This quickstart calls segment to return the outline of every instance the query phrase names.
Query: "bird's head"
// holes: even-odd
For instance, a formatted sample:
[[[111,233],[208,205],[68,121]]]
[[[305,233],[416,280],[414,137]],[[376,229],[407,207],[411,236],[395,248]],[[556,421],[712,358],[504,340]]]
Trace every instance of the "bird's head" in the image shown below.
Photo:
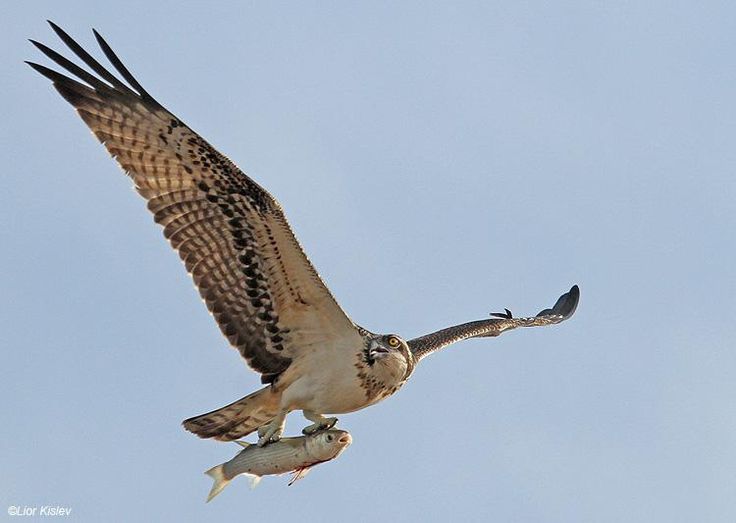
[[[392,374],[400,374],[400,377],[407,377],[413,369],[413,356],[405,340],[399,336],[394,334],[389,334],[385,335],[375,335],[368,340],[364,353],[366,363],[377,371],[388,372]]]

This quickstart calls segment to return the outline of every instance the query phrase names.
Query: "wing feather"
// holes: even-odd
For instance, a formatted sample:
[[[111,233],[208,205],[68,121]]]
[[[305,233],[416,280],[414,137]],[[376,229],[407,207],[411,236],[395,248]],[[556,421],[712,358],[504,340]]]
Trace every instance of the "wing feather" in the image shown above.
[[[552,308],[544,310],[533,317],[512,318],[509,312],[508,317],[487,319],[474,321],[446,328],[424,336],[410,340],[408,344],[417,362],[428,355],[449,345],[462,340],[475,337],[493,337],[498,336],[504,332],[520,327],[533,327],[557,324],[571,317],[576,310],[579,300],[579,287],[575,284],[569,291],[561,296]]]
[[[95,36],[105,55],[128,85],[97,61],[59,27],[50,22],[53,29],[70,50],[96,74],[92,74],[43,44],[32,42],[42,53],[84,83],[41,65],[28,62],[31,67],[51,80],[61,95],[75,107],[80,116],[133,181],[136,189],[147,201],[155,221],[163,227],[164,236],[178,253],[205,303],[223,333],[255,370],[270,377],[284,371],[293,359],[301,356],[300,347],[330,342],[328,337],[358,335],[356,327],[339,306],[306,256],[294,235],[278,202],[201,137],[155,100],[137,81],[96,30]]]

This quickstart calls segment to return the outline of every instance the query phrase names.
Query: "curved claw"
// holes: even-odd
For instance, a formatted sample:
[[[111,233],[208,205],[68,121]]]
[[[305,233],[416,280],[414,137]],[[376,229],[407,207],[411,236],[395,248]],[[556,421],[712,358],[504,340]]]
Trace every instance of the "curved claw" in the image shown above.
[[[302,431],[303,434],[308,435],[313,434],[320,431],[330,429],[335,426],[338,420],[335,416],[330,418],[326,418],[322,421],[314,423],[304,428]]]
[[[257,447],[262,447],[270,443],[274,443],[280,440],[282,435],[283,430],[277,430],[270,434],[269,433],[270,431],[260,437],[257,443]]]
[[[268,444],[277,442],[281,438],[270,438],[260,437],[256,444],[259,447],[263,447],[267,445]]]
[[[259,439],[257,443],[258,447],[262,447],[269,443],[275,442],[280,440],[285,427],[285,422],[286,412],[282,412],[275,417],[271,422],[258,428]]]

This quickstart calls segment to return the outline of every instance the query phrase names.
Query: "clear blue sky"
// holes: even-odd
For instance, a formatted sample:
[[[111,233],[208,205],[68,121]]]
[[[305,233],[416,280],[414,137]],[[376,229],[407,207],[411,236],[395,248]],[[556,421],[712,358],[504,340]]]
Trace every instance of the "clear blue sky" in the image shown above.
[[[0,342],[3,354],[0,506],[53,504],[70,506],[77,521],[328,520],[376,521],[476,520],[552,522],[736,521],[736,275],[736,181],[736,10],[731,2],[492,3],[364,2],[132,2],[15,2],[5,7],[0,37],[2,165]],[[226,404],[258,386],[258,378],[225,343],[176,257],[120,170],[48,82],[21,63],[41,59],[26,37],[62,47],[44,21],[50,17],[91,49],[97,27],[151,93],[279,198],[309,255],[347,312],[368,329],[411,337],[508,307],[516,314],[536,313],[577,282],[583,294],[576,317],[558,327],[512,332],[497,339],[470,340],[424,360],[401,393],[374,407],[340,418],[355,440],[344,455],[290,488],[284,478],[266,478],[254,492],[240,479],[209,505],[203,504],[211,481],[201,472],[235,454],[236,445],[199,440],[179,427],[182,419]],[[296,434],[306,423],[296,414],[288,418],[287,431]]]

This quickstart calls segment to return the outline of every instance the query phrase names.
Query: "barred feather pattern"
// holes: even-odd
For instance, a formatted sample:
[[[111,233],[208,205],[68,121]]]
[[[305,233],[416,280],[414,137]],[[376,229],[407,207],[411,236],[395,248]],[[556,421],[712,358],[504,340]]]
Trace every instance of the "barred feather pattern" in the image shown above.
[[[83,120],[133,181],[136,189],[147,201],[155,221],[163,227],[164,236],[178,253],[206,305],[229,342],[238,349],[251,367],[264,375],[264,381],[269,381],[286,369],[294,358],[299,356],[299,345],[318,345],[321,331],[326,336],[339,332],[355,331],[356,327],[339,306],[306,256],[294,235],[278,202],[223,155],[149,95],[133,77],[99,34],[95,33],[102,50],[130,87],[97,62],[61,29],[52,24],[52,28],[72,51],[99,76],[94,76],[41,43],[32,42],[45,54],[85,84],[38,64],[28,63],[36,70],[53,81],[55,88],[77,111]]]
[[[408,346],[417,362],[430,354],[456,342],[475,337],[495,337],[507,331],[522,327],[537,327],[557,324],[571,317],[574,313],[579,302],[579,289],[576,284],[566,293],[560,296],[553,307],[539,312],[536,316],[516,318],[511,317],[511,313],[507,311],[508,317],[479,320],[449,327],[408,341]]]

